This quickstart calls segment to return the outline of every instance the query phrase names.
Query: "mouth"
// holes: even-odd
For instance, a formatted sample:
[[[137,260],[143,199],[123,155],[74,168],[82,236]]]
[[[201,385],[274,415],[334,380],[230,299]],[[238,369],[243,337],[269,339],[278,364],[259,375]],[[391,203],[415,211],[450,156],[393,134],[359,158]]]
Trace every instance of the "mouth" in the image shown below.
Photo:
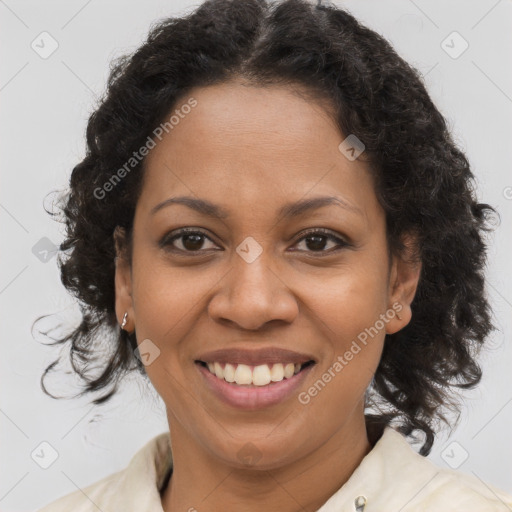
[[[220,349],[201,354],[195,359],[195,365],[202,377],[202,381],[208,391],[213,397],[230,406],[238,409],[253,410],[269,407],[291,399],[295,393],[303,384],[307,376],[318,362],[312,354],[303,353],[276,347],[270,347],[254,349],[239,348],[234,348]]]
[[[242,349],[225,349],[213,351],[200,355],[194,362],[201,376],[203,384],[212,397],[231,407],[244,410],[256,410],[278,405],[292,398],[304,384],[305,380],[317,363],[313,355],[272,347],[248,350]]]
[[[240,363],[228,363],[216,361],[212,362],[197,360],[196,363],[206,369],[218,379],[230,384],[242,387],[258,387],[271,386],[286,380],[290,379],[303,371],[307,368],[315,364],[315,361],[309,360],[303,363],[283,362],[267,364],[251,365]]]

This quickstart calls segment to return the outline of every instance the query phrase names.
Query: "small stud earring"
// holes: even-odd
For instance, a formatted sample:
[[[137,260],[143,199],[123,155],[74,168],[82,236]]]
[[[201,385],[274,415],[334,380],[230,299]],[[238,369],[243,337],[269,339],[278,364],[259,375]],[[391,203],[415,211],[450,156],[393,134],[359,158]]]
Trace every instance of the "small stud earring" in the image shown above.
[[[127,322],[128,312],[125,312],[121,325],[121,329],[125,329],[123,328],[125,327]]]
[[[396,315],[399,320],[402,320],[402,317],[397,313]]]

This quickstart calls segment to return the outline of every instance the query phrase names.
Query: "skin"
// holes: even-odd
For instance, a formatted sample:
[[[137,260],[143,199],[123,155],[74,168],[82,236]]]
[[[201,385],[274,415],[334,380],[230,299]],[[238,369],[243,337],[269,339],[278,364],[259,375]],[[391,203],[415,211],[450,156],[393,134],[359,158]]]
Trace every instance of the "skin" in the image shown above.
[[[136,328],[138,343],[150,338],[161,353],[146,369],[149,379],[166,404],[174,463],[173,475],[161,499],[165,511],[189,510],[192,506],[202,512],[232,509],[289,511],[318,509],[349,477],[371,448],[364,421],[364,394],[379,363],[385,337],[408,324],[421,266],[397,257],[388,258],[384,212],[377,200],[371,175],[362,158],[350,162],[337,148],[344,137],[319,102],[307,101],[290,88],[274,86],[263,88],[235,81],[193,90],[177,107],[193,96],[198,104],[151,151],[147,158],[144,183],[135,214],[131,265],[124,251],[122,233],[117,235],[116,286],[116,311],[119,322],[128,311],[128,332]],[[255,411],[241,411],[220,401],[207,387],[194,362],[202,352],[224,348],[278,347],[313,354],[317,361],[299,392],[308,390],[349,347],[358,334],[374,324],[395,303],[401,303],[400,320],[396,316],[306,405],[300,403],[296,393],[278,405]],[[290,219],[278,218],[277,211],[285,203],[324,195],[338,197],[353,208],[329,205]],[[209,217],[182,205],[170,205],[150,214],[155,205],[175,196],[189,196],[208,200],[228,210],[227,218]],[[183,237],[161,248],[158,243],[166,234],[184,227],[196,227],[207,235],[194,253]],[[339,242],[323,238],[323,248],[304,238],[303,230],[321,227],[350,244],[333,253]],[[263,253],[249,264],[235,250],[250,235],[260,244]],[[239,460],[238,452],[250,442],[259,455],[249,467]]]

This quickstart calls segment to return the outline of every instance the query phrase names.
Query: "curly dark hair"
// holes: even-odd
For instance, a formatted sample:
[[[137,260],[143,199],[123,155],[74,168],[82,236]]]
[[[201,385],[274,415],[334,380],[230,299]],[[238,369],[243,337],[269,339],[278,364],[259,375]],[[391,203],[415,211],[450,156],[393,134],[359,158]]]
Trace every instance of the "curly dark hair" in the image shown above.
[[[440,420],[449,424],[445,410],[458,411],[455,388],[472,388],[482,377],[476,357],[493,327],[484,285],[486,254],[485,231],[489,231],[493,207],[477,202],[473,175],[466,157],[453,141],[444,118],[430,99],[420,73],[403,60],[383,37],[360,24],[350,13],[331,5],[315,5],[305,0],[288,0],[268,3],[264,0],[208,0],[194,11],[178,18],[168,18],[153,26],[144,44],[132,54],[114,61],[105,95],[87,123],[87,155],[72,171],[69,188],[59,206],[67,229],[58,260],[63,284],[79,301],[82,317],[80,325],[50,344],[67,344],[72,367],[84,383],[80,394],[105,391],[92,402],[97,405],[109,399],[116,391],[122,377],[136,369],[145,375],[144,367],[135,355],[136,337],[119,328],[115,314],[115,248],[113,234],[117,225],[125,229],[129,245],[136,203],[142,186],[144,158],[101,201],[95,194],[135,152],[193,87],[217,84],[239,77],[252,84],[299,86],[314,98],[328,101],[341,134],[356,134],[366,147],[365,156],[375,177],[376,194],[386,214],[388,248],[393,254],[404,255],[404,234],[416,233],[422,269],[409,324],[399,332],[386,336],[382,355],[367,401],[376,407],[367,416],[368,425],[394,424],[405,436],[424,435],[421,455],[429,454],[435,437],[434,423]],[[95,342],[111,350],[107,358],[91,348]],[[40,379],[43,390],[45,377],[59,360],[48,366]],[[99,371],[89,375],[93,362],[99,362]]]

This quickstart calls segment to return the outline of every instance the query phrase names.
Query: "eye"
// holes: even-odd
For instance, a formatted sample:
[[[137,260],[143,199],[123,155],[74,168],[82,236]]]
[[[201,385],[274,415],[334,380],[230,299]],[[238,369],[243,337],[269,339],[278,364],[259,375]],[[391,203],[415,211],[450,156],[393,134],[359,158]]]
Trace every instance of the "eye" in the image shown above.
[[[160,247],[166,250],[179,253],[198,253],[205,252],[209,250],[217,250],[218,246],[202,231],[195,228],[183,228],[176,232],[165,235],[159,243]],[[293,251],[298,250],[302,252],[325,253],[330,254],[349,246],[349,243],[327,230],[317,228],[307,232],[299,239],[295,245],[303,244],[304,249],[292,249]]]
[[[298,240],[297,245],[303,244],[304,249],[298,249],[301,250],[306,250],[307,252],[326,253],[330,254],[350,245],[349,243],[337,236],[336,236],[329,231],[324,229],[315,229],[308,232]]]
[[[160,247],[171,251],[192,253],[193,252],[204,252],[218,246],[203,232],[194,228],[184,228],[173,234],[165,235],[159,243]],[[208,241],[213,246],[208,247]]]

